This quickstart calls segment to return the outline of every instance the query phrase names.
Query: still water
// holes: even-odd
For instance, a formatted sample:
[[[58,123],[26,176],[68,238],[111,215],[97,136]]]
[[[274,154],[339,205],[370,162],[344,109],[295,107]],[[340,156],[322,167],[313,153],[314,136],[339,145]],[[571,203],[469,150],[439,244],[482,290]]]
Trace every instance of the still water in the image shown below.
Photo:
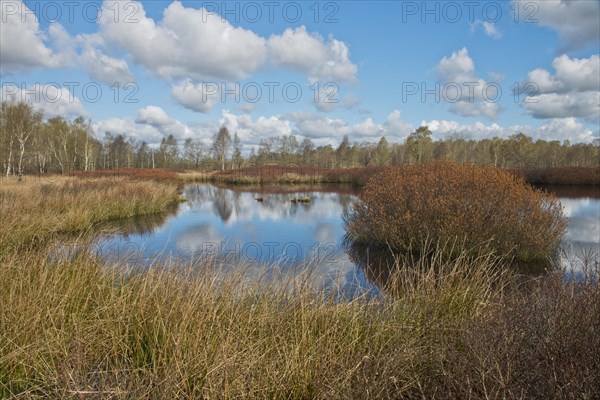
[[[362,266],[361,262],[347,253],[343,244],[345,231],[342,216],[356,197],[356,189],[344,185],[259,188],[219,187],[209,184],[192,184],[183,188],[186,200],[171,215],[131,220],[119,227],[121,233],[103,236],[98,243],[97,252],[111,262],[117,261],[145,265],[172,259],[192,262],[202,255],[209,255],[223,260],[223,264],[241,266],[250,274],[261,275],[268,274],[277,266],[278,273],[289,276],[309,268],[313,279],[326,288],[334,287],[345,292],[378,292],[377,286]],[[560,198],[569,221],[566,245],[567,255],[575,253],[600,253],[600,191],[596,189],[581,189],[547,188]],[[308,198],[308,203],[294,200]]]

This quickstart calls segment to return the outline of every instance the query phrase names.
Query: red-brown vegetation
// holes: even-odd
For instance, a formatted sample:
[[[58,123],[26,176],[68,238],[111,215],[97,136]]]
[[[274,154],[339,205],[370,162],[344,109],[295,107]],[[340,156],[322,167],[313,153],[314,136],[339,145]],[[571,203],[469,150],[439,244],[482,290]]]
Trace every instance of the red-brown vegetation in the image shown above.
[[[476,253],[482,248],[495,251],[498,255],[514,257],[518,261],[539,261],[555,255],[566,230],[566,221],[559,201],[553,196],[531,187],[521,179],[504,171],[491,167],[476,167],[444,161],[390,168],[372,178],[364,188],[360,198],[345,217],[349,236],[356,242],[388,247],[395,251],[421,251],[420,245],[429,241],[462,244],[448,248],[458,251],[464,248]]]

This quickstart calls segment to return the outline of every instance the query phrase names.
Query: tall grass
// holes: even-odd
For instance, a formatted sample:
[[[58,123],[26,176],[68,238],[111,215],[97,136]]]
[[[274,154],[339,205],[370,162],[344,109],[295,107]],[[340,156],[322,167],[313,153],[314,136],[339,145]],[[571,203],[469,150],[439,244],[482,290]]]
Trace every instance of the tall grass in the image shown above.
[[[0,397],[65,398],[431,398],[592,398],[600,394],[600,387],[596,379],[600,366],[595,351],[600,344],[600,291],[594,282],[567,283],[555,277],[531,286],[528,291],[507,290],[514,282],[507,273],[498,274],[492,257],[476,259],[464,257],[459,264],[439,263],[435,274],[430,268],[409,270],[398,264],[392,278],[397,290],[385,299],[360,299],[340,304],[309,286],[310,273],[278,285],[265,279],[262,284],[248,284],[241,273],[219,273],[224,266],[206,258],[194,264],[156,266],[148,270],[108,267],[88,256],[51,262],[41,252],[4,258],[0,265]]]
[[[0,186],[0,255],[18,249],[26,250],[33,246],[42,245],[58,235],[71,234],[84,232],[101,222],[163,212],[173,207],[178,201],[177,187],[174,183],[132,180],[126,177],[117,177],[89,178],[83,179],[68,177],[54,177],[50,180],[28,180],[24,182],[13,180],[3,180]]]

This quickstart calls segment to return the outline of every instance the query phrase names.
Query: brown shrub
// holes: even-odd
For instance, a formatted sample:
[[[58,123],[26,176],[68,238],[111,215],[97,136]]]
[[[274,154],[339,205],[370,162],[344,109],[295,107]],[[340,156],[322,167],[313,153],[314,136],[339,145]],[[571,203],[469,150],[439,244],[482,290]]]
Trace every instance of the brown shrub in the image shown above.
[[[465,248],[476,254],[480,248],[496,251],[498,255],[513,257],[520,261],[539,261],[555,255],[566,231],[566,222],[559,200],[545,192],[532,188],[521,179],[493,167],[475,167],[447,161],[437,161],[431,163],[390,168],[372,178],[364,188],[358,200],[344,217],[349,236],[354,242],[388,247],[393,250],[403,252],[412,251],[421,252],[420,244],[430,241],[443,243],[458,242],[463,245],[447,247],[453,251],[460,251]]]
[[[473,321],[450,340],[441,363],[444,372],[439,374],[440,380],[432,382],[432,386],[449,398],[483,398],[578,399],[597,399],[600,394],[600,359],[597,352],[600,347],[600,291],[597,282],[564,282],[564,277],[558,272],[536,284],[526,293],[520,291],[506,298],[484,317]]]

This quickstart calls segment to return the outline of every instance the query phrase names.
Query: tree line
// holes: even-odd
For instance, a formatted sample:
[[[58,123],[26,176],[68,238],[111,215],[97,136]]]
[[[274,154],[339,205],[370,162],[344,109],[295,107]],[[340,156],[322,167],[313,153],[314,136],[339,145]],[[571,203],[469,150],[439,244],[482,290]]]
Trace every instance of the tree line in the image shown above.
[[[41,112],[28,103],[4,103],[0,106],[0,160],[3,175],[22,175],[26,173],[65,173],[78,170],[129,168],[170,168],[211,170],[273,165],[293,165],[323,168],[349,168],[376,165],[388,165],[423,162],[434,159],[445,159],[478,165],[492,165],[503,168],[551,167],[564,166],[596,166],[600,164],[600,140],[596,139],[591,143],[574,143],[533,139],[521,132],[506,138],[495,138],[477,140],[451,136],[435,142],[427,126],[417,128],[401,143],[390,143],[384,136],[376,143],[351,143],[346,135],[337,147],[331,145],[317,146],[308,137],[300,140],[292,134],[261,140],[258,146],[244,156],[238,134],[232,134],[224,127],[214,134],[209,145],[197,139],[187,138],[181,144],[172,134],[165,137],[157,147],[125,135],[106,132],[101,139],[95,136],[90,122],[81,117],[70,120],[59,117],[44,120]]]

